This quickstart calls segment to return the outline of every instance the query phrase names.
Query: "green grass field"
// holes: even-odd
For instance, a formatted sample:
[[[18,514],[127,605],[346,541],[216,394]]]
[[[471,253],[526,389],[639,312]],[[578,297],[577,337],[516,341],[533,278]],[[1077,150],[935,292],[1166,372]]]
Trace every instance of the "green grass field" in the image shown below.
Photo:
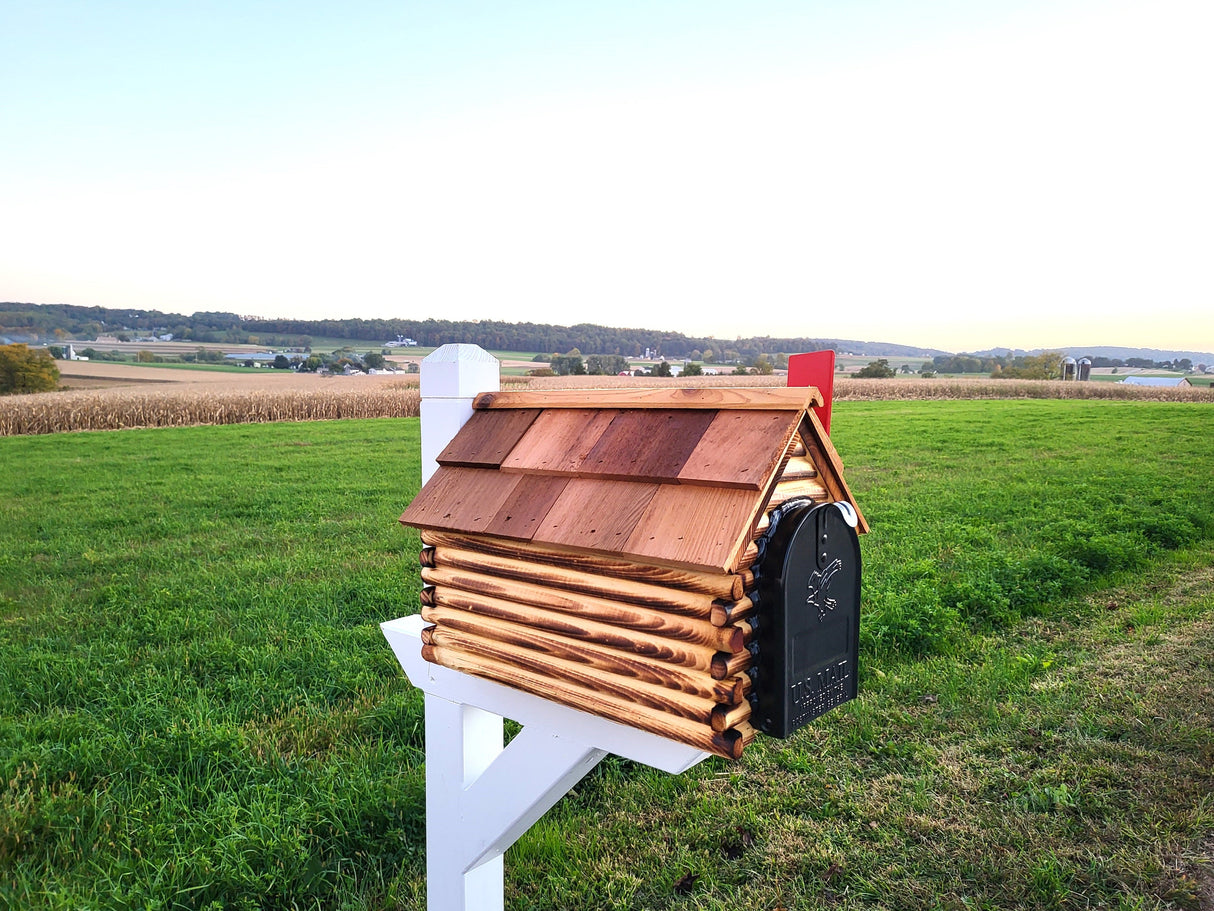
[[[784,741],[760,739],[737,764],[713,759],[677,778],[609,758],[507,853],[509,908],[1208,908],[1214,882],[1214,514],[1209,489],[1214,413],[1207,404],[1034,401],[838,402],[832,435],[873,531],[865,540],[862,697]],[[0,438],[0,713],[0,908],[424,908],[424,751],[420,695],[406,684],[377,624],[417,609],[417,537],[395,521],[418,487],[418,421],[407,419],[166,429]]]
[[[131,366],[191,371],[235,373],[245,374],[268,368],[256,368],[244,367],[242,363],[187,363],[179,361],[167,360],[151,363],[139,362],[133,358],[122,362],[107,362],[111,363],[121,363]]]

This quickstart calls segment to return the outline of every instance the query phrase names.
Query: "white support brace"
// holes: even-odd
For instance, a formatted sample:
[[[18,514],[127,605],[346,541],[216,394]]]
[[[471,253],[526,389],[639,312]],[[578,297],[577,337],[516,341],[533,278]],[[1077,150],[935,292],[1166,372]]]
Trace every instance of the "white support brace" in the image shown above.
[[[427,898],[429,911],[500,911],[504,906],[504,851],[610,752],[677,775],[710,755],[694,748],[569,708],[525,692],[428,662],[421,657],[421,632],[427,625],[418,614],[381,623],[382,630],[411,683],[425,692],[426,728]],[[422,362],[422,483],[437,469],[436,457],[471,415],[474,395],[499,388],[498,361],[474,345],[445,345]],[[523,729],[503,749],[503,716],[521,723]]]

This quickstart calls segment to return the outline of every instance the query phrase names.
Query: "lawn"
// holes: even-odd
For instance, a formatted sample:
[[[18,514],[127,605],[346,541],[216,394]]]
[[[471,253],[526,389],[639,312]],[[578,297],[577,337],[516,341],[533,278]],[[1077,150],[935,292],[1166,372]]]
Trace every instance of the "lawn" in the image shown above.
[[[865,540],[862,697],[784,741],[760,739],[737,764],[713,759],[676,778],[612,758],[604,762],[506,855],[509,908],[1209,908],[1214,885],[1214,514],[1209,491],[1214,410],[1205,403],[1034,401],[837,402],[833,436],[873,531]],[[424,908],[424,794],[421,702],[384,644],[377,623],[417,609],[417,538],[395,522],[419,484],[417,420],[386,419],[63,434],[0,439],[0,705],[0,908]]]

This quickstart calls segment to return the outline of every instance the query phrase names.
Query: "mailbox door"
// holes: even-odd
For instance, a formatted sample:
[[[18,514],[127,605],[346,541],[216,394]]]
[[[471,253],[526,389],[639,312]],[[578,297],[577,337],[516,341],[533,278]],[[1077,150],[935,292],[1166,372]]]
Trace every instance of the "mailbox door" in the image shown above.
[[[827,711],[856,697],[861,565],[858,535],[835,504],[805,504],[783,513],[770,531],[758,569],[759,615],[755,686],[757,728],[772,736],[785,737]]]

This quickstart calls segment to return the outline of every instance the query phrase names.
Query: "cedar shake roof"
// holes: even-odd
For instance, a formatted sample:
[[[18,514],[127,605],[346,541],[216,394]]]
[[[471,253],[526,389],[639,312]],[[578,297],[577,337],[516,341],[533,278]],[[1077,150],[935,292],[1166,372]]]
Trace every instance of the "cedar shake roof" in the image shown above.
[[[440,467],[402,515],[401,522],[422,529],[477,534],[657,564],[733,573],[764,512],[798,435],[828,499],[855,504],[843,480],[841,463],[810,406],[822,402],[816,388],[724,388],[483,393],[475,399],[473,415],[437,459]],[[868,529],[860,515],[860,531]]]

